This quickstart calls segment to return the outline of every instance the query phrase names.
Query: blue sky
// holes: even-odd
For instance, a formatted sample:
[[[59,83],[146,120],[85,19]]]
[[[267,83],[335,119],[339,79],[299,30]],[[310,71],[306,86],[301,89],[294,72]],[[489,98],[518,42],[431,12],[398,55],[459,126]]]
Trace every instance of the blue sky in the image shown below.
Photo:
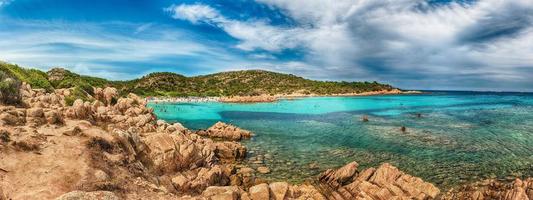
[[[379,81],[389,83],[402,88],[418,89],[517,91],[533,91],[533,0],[480,0],[476,1],[432,0],[225,0],[199,1],[125,0],[0,0],[0,60],[44,70],[59,66],[82,74],[103,77],[115,80],[133,79],[154,71],[170,71],[190,76],[230,70],[251,69],[262,69],[294,74],[318,80]]]

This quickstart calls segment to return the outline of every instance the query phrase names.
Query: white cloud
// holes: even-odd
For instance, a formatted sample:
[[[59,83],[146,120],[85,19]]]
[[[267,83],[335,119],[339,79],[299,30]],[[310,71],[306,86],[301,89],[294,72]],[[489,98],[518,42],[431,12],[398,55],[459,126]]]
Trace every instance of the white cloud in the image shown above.
[[[321,66],[323,73],[318,74],[340,75],[346,78],[350,76],[354,79],[370,76],[377,79],[385,80],[395,76],[412,77],[411,80],[401,79],[404,85],[416,85],[417,80],[432,76],[463,76],[467,74],[479,74],[474,77],[480,85],[485,81],[533,80],[533,74],[524,74],[524,70],[533,73],[533,0],[482,0],[466,3],[429,4],[424,0],[338,0],[333,2],[328,0],[255,0],[279,10],[297,23],[294,27],[273,26],[262,20],[242,21],[229,19],[210,6],[197,4],[193,5],[181,4],[174,11],[174,18],[199,23],[206,23],[219,27],[240,42],[236,47],[249,52],[258,49],[277,52],[286,49],[303,49],[307,52],[303,61],[308,66]]]
[[[0,7],[7,5],[12,1],[10,0],[0,0]]]

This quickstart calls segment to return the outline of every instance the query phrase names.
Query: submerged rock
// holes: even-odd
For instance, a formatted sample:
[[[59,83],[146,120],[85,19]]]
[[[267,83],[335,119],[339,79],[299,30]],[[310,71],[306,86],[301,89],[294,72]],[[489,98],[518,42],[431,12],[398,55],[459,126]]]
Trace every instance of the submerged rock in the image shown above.
[[[451,190],[444,194],[442,198],[443,200],[466,199],[471,199],[476,200],[487,199],[510,200],[533,200],[533,178],[528,178],[523,180],[517,179],[511,182],[503,182],[495,180],[488,180],[463,186],[454,190]]]

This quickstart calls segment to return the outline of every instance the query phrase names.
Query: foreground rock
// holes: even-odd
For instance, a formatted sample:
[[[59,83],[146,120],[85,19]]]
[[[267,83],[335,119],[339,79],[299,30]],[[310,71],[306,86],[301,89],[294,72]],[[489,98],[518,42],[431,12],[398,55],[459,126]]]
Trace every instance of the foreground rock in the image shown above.
[[[450,191],[445,194],[442,199],[446,200],[463,199],[481,200],[484,199],[512,200],[533,200],[533,178],[529,178],[524,180],[518,179],[511,182],[506,183],[494,180],[488,180],[484,181],[463,186],[459,188]]]
[[[402,172],[395,167],[387,163],[383,164],[377,168],[369,168],[361,172],[357,170],[358,165],[355,161],[343,167],[336,170],[328,170],[320,175],[318,185],[321,192],[330,199],[374,199],[378,200],[397,199],[434,199],[440,193],[439,189],[430,183],[425,182],[419,178],[411,176]]]
[[[209,129],[205,130],[198,131],[197,134],[200,135],[209,137],[225,139],[228,140],[239,141],[242,139],[247,139],[251,137],[252,133],[251,132],[237,127],[232,125],[226,124],[222,122],[217,122],[217,123],[210,127]]]

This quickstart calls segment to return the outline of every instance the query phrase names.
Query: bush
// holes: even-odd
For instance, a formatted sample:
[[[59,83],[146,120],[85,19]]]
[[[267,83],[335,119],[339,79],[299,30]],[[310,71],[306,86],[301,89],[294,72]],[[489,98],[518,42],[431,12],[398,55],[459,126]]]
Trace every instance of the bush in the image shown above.
[[[21,100],[20,87],[21,89],[21,82],[13,77],[9,76],[4,72],[0,71],[0,102],[1,104],[10,105],[16,105],[20,104]]]
[[[70,95],[64,98],[67,105],[72,106],[75,100],[80,99],[84,101],[92,101],[92,99],[90,95],[91,93],[92,95],[93,91],[92,87],[88,86],[84,85],[86,86],[77,86],[73,88]]]

